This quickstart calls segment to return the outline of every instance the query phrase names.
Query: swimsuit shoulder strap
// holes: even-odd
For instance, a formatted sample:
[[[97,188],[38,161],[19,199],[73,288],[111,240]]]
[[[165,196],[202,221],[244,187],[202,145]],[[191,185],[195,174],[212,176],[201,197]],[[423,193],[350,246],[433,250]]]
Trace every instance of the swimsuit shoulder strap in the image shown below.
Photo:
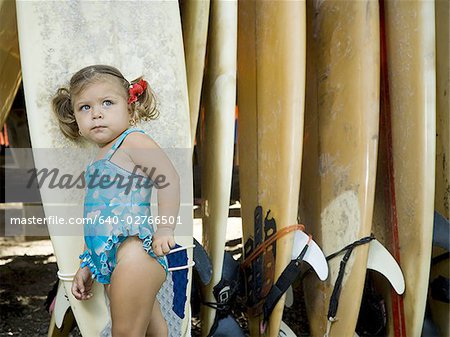
[[[110,149],[105,156],[105,159],[110,160],[113,155],[117,149],[121,144],[128,134],[134,132],[138,132],[145,133],[144,131],[140,129],[132,128],[133,129],[128,129],[123,132]]]

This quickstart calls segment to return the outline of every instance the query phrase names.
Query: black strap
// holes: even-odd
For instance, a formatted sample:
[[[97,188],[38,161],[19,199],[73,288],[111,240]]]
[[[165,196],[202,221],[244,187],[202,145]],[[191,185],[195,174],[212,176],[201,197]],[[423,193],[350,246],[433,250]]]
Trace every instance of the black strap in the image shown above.
[[[265,254],[271,254],[273,260],[275,260],[276,252],[276,242],[273,242],[271,251],[266,250],[264,254],[258,255],[244,270],[246,301],[247,308],[260,308],[262,299],[264,298],[273,279],[273,273],[265,262],[265,257],[269,256]],[[256,206],[254,213],[254,237],[248,239],[244,246],[244,257],[250,256],[254,250],[258,249],[263,243],[277,233],[276,222],[274,218],[269,218],[270,210],[267,211],[263,221],[263,210],[261,206]],[[264,282],[270,279],[270,285]]]
[[[328,318],[335,318],[336,313],[338,308],[340,294],[342,286],[342,283],[345,272],[345,268],[348,261],[353,250],[353,246],[347,250],[340,264],[340,267],[337,279],[331,296],[328,312]]]
[[[309,247],[309,242],[303,249],[299,255],[296,259],[291,261],[288,265],[283,271],[279,277],[277,281],[271,288],[265,300],[263,307],[263,323],[267,322],[274,308],[282,296],[287,290],[294,282],[297,278],[300,273],[301,263],[307,250]]]
[[[375,238],[372,235],[356,241],[348,245],[339,251],[327,257],[327,261],[333,258],[344,251],[346,252],[340,264],[340,267],[338,275],[331,297],[328,312],[328,319],[334,319],[336,315],[339,303],[339,299],[341,291],[343,278],[345,274],[345,268],[347,263],[354,248],[360,245],[368,243]]]
[[[262,287],[263,263],[263,258],[260,254],[245,271],[245,280],[247,292],[247,304],[250,308],[257,304],[260,299],[259,296]],[[244,246],[244,257],[249,256],[263,241],[263,212],[261,206],[256,206],[254,213],[254,239],[249,238]]]
[[[372,235],[370,235],[354,242],[346,246],[340,250],[326,257],[327,262],[343,252],[346,251],[351,248],[352,249],[357,246],[362,245],[368,243],[374,239],[376,238]]]

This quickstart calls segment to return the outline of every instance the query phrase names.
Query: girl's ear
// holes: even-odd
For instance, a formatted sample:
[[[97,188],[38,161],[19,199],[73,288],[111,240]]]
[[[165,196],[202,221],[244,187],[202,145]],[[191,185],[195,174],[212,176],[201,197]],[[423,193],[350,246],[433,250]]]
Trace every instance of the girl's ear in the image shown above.
[[[135,119],[136,115],[135,110],[134,112],[134,108],[133,110],[130,103],[128,106],[128,110],[130,119],[130,125],[135,125],[136,123]]]

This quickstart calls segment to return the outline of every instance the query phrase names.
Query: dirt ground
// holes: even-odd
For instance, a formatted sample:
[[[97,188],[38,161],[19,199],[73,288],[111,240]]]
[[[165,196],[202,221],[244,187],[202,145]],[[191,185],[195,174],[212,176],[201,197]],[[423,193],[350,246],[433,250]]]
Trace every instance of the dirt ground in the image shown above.
[[[49,313],[45,310],[44,305],[48,293],[52,288],[56,280],[57,265],[53,255],[50,240],[44,240],[25,242],[19,242],[12,238],[1,238],[0,245],[0,336],[46,336],[50,317]]]
[[[48,294],[57,280],[57,267],[50,240],[23,241],[9,237],[2,237],[0,243],[0,336],[19,336],[30,337],[47,336],[47,331],[51,315],[46,311],[44,304]],[[300,300],[285,312],[284,320],[298,336],[308,336],[307,325],[303,317],[304,309]],[[193,323],[192,336],[200,336],[200,322],[198,317],[193,317]],[[82,337],[76,326],[68,336],[73,337]],[[237,313],[240,317],[239,322],[244,328],[246,323],[241,314]],[[296,294],[297,299],[302,294]]]

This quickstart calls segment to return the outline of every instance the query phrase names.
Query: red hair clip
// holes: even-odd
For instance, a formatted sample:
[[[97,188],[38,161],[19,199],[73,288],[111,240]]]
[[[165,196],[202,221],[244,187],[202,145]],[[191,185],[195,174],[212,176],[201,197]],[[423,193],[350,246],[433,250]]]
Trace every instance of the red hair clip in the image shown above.
[[[147,82],[143,79],[140,80],[140,81],[132,85],[129,89],[129,94],[128,105],[137,101],[139,96],[146,90],[147,86]]]

